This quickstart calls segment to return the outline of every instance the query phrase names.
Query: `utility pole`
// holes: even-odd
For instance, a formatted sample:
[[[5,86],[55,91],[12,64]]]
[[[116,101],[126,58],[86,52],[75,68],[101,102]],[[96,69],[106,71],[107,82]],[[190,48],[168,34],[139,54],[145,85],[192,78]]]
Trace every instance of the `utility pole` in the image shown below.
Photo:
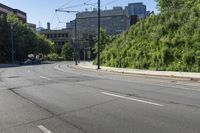
[[[77,50],[78,52],[77,47],[77,21],[75,17],[75,65],[78,65],[78,53]]]
[[[79,52],[78,47],[77,34],[77,21],[75,17],[75,28],[74,26],[75,30],[75,34],[74,32],[75,39],[74,43],[75,47],[74,54],[75,61],[75,65],[78,65],[78,57],[79,53],[77,52]],[[58,12],[62,12],[71,13],[79,13],[79,11],[70,11],[62,9],[57,9],[54,11]]]
[[[14,58],[14,45],[13,32],[14,25],[15,24],[11,23],[11,48],[12,60],[12,64],[14,64],[15,63]]]
[[[84,46],[84,61],[86,61],[86,48]]]
[[[98,65],[97,69],[100,69],[100,46],[101,48],[100,39],[100,14],[101,16],[100,11],[101,13],[100,8],[100,0],[98,0]]]

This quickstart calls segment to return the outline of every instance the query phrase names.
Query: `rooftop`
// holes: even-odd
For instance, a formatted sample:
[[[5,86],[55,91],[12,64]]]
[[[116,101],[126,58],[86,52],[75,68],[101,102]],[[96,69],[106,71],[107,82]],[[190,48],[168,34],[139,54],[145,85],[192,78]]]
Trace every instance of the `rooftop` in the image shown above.
[[[4,12],[6,9],[7,13],[11,12],[20,13],[24,15],[26,15],[26,13],[25,12],[18,9],[15,9],[5,5],[1,3],[0,4],[0,10],[3,10],[4,8]]]

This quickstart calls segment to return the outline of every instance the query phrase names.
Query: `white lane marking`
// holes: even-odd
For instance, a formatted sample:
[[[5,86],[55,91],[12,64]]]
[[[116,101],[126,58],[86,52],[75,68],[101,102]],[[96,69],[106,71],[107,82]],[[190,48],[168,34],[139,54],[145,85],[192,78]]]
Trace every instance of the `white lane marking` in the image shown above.
[[[30,73],[32,71],[28,70],[26,70]]]
[[[160,107],[164,106],[164,105],[156,103],[151,102],[138,99],[128,97],[115,94],[113,94],[105,92],[101,92],[101,93],[106,95],[120,98],[133,101],[144,103],[157,106],[162,106]]]
[[[50,81],[52,79],[42,76],[40,76],[40,78],[45,79]]]
[[[52,132],[42,125],[38,125],[37,127],[45,133],[52,133]]]

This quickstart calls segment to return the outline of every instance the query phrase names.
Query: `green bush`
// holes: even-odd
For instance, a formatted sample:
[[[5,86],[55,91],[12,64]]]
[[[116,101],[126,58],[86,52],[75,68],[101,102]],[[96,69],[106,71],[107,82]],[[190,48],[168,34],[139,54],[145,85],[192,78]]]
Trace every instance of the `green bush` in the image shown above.
[[[55,53],[54,53],[47,55],[45,58],[45,60],[52,61],[64,61],[64,58]]]
[[[107,42],[101,54],[101,65],[107,66],[118,67],[123,67],[143,69],[159,70],[164,71],[166,70],[171,71],[185,71],[200,72],[200,20],[200,5],[198,0],[194,0],[192,3],[190,0],[168,0],[170,1],[162,0],[157,0],[160,11],[159,15],[152,15],[134,25],[127,31],[118,36],[111,41]],[[93,62],[96,63],[97,59]]]
[[[61,54],[64,59],[67,60],[72,60],[73,58],[73,50],[69,45],[67,42],[66,44],[63,45],[65,46],[63,46]]]

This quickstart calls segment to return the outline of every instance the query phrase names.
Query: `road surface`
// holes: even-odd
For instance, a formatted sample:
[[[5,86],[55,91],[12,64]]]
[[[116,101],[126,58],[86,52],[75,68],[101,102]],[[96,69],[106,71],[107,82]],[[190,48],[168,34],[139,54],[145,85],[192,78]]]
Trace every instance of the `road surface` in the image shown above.
[[[200,133],[200,83],[193,81],[176,79],[172,79],[130,75],[92,70],[80,69],[72,66],[72,62],[63,62],[61,63],[56,63],[33,66],[24,66],[12,68],[0,68],[0,133]]]

